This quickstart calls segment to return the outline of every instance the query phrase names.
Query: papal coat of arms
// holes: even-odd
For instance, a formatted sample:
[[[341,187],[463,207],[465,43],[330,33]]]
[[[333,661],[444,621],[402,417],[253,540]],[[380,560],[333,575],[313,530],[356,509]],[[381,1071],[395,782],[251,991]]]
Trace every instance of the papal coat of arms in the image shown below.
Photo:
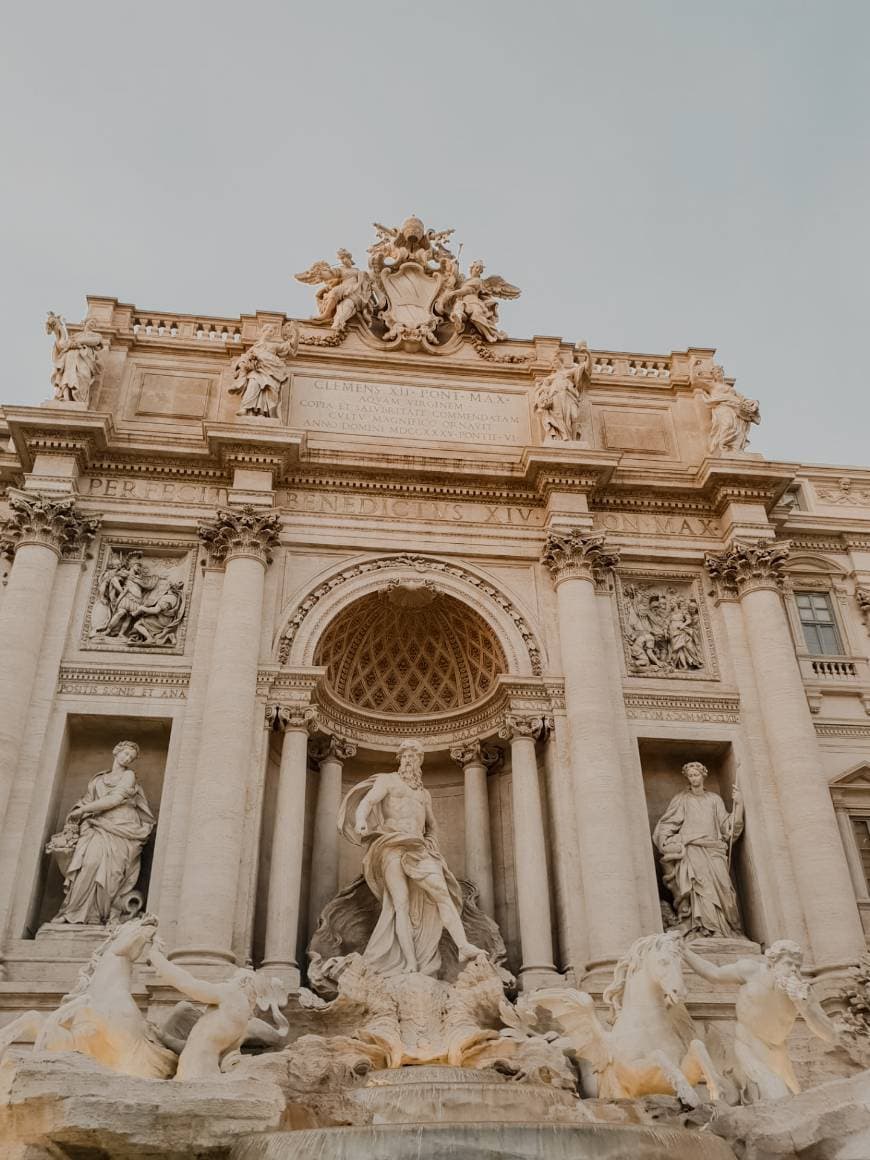
[[[391,348],[438,350],[455,337],[467,334],[474,343],[494,344],[507,336],[498,327],[498,299],[516,299],[521,291],[497,275],[484,277],[484,263],[475,260],[464,275],[460,270],[459,259],[447,245],[454,230],[428,230],[420,219],[412,216],[396,229],[375,223],[377,240],[369,249],[368,270],[357,269],[348,250],[339,250],[336,267],[325,261],[314,263],[308,270],[295,276],[304,283],[321,286],[315,295],[319,313],[312,321],[341,334],[355,317],[369,332]]]

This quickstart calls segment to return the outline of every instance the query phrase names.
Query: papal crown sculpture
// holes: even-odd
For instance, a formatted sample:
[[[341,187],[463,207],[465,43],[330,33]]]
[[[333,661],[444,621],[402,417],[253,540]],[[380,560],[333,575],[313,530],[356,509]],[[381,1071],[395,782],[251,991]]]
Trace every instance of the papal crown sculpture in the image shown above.
[[[419,218],[411,216],[396,229],[374,223],[379,238],[369,249],[368,271],[357,269],[348,250],[339,249],[337,267],[322,260],[296,276],[300,282],[321,286],[316,295],[318,314],[314,320],[341,334],[355,317],[389,348],[438,350],[463,333],[468,333],[473,341],[493,344],[507,336],[498,328],[498,299],[516,299],[521,291],[499,276],[484,277],[484,263],[473,261],[466,276],[460,270],[459,259],[446,244],[455,231],[427,229]]]

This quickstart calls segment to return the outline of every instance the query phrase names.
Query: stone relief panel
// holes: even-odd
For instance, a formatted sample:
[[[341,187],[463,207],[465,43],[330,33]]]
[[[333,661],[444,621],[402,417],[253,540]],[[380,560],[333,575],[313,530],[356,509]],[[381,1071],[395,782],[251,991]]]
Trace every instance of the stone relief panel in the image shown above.
[[[682,573],[652,575],[646,573],[621,570],[617,577],[617,596],[626,670],[629,675],[692,679],[718,679],[719,674],[707,609],[702,596],[700,578]]]
[[[144,545],[140,540],[104,539],[100,548],[81,640],[83,649],[183,654],[196,555],[194,544],[186,541],[155,541]]]

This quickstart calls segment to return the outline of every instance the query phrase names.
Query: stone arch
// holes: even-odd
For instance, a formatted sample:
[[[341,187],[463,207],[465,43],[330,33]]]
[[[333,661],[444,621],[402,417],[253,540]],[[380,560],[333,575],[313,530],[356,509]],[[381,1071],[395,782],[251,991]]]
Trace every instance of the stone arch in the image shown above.
[[[278,632],[277,652],[280,663],[293,667],[313,667],[317,647],[328,627],[344,610],[363,598],[397,584],[427,582],[436,592],[446,594],[469,608],[489,626],[503,654],[508,676],[541,676],[545,667],[545,655],[538,636],[532,629],[529,616],[488,577],[465,565],[427,555],[392,554],[346,562],[327,570],[289,609]]]

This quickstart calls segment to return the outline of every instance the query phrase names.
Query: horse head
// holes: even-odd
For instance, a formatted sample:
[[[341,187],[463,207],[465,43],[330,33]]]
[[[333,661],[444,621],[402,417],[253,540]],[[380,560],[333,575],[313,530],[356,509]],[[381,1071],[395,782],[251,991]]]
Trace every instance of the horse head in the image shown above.
[[[642,980],[660,990],[665,1007],[672,1007],[683,1004],[688,996],[683,974],[679,935],[673,933],[648,935],[637,940],[617,965],[612,984],[605,990],[603,998],[610,1006],[615,1017],[620,1013],[627,992],[633,982]]]

